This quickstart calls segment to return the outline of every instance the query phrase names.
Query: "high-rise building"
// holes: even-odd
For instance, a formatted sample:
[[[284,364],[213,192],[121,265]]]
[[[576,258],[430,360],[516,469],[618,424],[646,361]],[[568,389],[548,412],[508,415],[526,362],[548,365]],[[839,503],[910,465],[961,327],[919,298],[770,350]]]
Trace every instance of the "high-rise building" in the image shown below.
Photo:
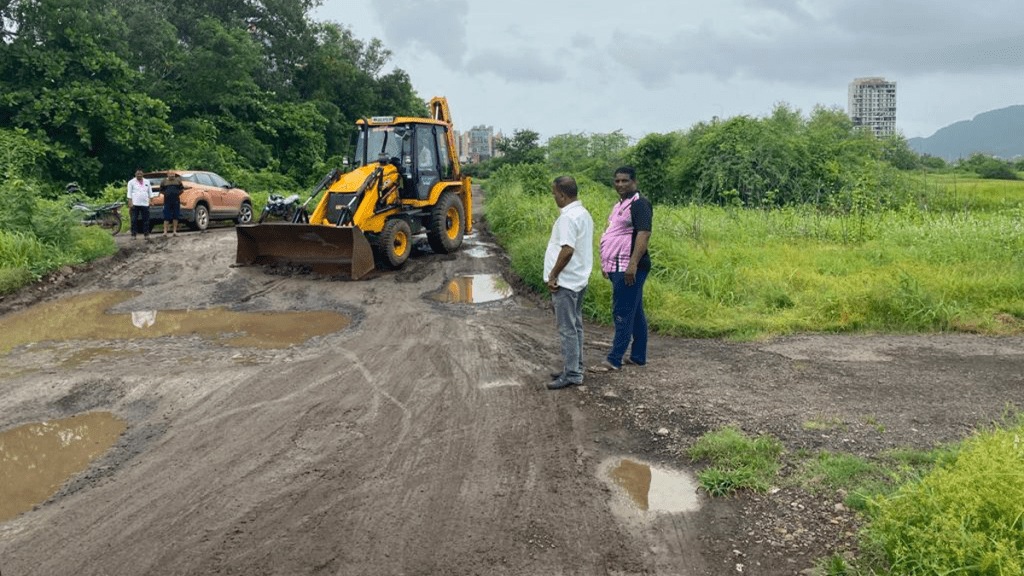
[[[855,127],[870,128],[877,137],[886,137],[896,133],[896,82],[891,82],[879,77],[856,78],[850,83],[848,93],[848,113]]]
[[[462,162],[473,163],[480,162],[499,155],[495,149],[496,142],[502,138],[501,133],[495,134],[492,126],[477,125],[465,132],[455,132],[457,152]]]

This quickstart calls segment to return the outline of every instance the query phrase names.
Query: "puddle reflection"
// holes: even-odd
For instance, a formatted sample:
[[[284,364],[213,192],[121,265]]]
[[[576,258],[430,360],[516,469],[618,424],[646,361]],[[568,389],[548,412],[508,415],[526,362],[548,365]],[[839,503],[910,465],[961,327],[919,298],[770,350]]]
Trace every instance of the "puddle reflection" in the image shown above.
[[[47,500],[69,479],[86,468],[92,460],[106,452],[126,429],[126,423],[108,412],[93,412],[59,420],[28,424],[0,433],[0,522],[10,519]]]
[[[235,312],[219,308],[196,310],[147,310],[128,313],[105,313],[108,309],[139,294],[131,291],[111,291],[85,294],[37,305],[0,319],[0,333],[4,334],[0,354],[27,343],[47,341],[131,339],[197,335],[231,346],[265,348],[282,348],[307,341],[311,338],[339,331],[350,325],[350,317],[331,311],[250,312]]]
[[[686,473],[661,469],[627,459],[622,459],[616,467],[608,474],[614,484],[625,491],[634,505],[642,511],[676,513],[692,511],[699,509],[696,483]]]
[[[433,295],[433,299],[446,303],[474,304],[495,301],[511,297],[514,293],[511,287],[500,275],[490,274],[479,274],[458,277],[453,279],[440,291]]]

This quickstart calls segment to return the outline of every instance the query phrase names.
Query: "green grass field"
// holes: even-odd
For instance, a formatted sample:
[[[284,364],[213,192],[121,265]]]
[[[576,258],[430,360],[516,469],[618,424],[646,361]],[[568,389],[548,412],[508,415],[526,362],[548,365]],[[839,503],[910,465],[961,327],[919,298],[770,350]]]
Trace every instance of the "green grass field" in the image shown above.
[[[650,248],[654,266],[645,291],[646,311],[654,331],[677,336],[749,339],[800,332],[973,332],[993,334],[1018,333],[1024,328],[1024,182],[990,181],[945,175],[922,177],[916,201],[900,209],[855,215],[828,214],[807,206],[764,211],[710,206],[655,206],[655,221]],[[513,270],[541,293],[543,252],[557,209],[547,190],[524,190],[521,183],[491,179],[486,214],[492,229],[511,255]],[[595,218],[595,246],[617,194],[608,187],[589,182],[581,184],[580,198]],[[584,305],[592,320],[610,321],[610,285],[595,269]]]

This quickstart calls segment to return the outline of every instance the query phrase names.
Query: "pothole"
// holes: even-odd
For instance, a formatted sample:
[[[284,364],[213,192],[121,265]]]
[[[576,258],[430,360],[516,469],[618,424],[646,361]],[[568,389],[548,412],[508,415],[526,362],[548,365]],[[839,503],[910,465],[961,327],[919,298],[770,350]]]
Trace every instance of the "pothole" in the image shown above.
[[[508,298],[513,295],[513,288],[498,274],[476,274],[457,277],[453,279],[439,291],[433,294],[430,298],[444,303],[475,304],[496,301]]]
[[[619,497],[613,501],[613,511],[624,514],[631,512],[652,513],[677,513],[692,512],[701,508],[697,482],[686,472],[656,467],[640,461],[624,458],[613,458],[605,461],[601,468],[601,477]]]
[[[37,305],[0,319],[0,333],[4,334],[0,355],[20,345],[45,341],[98,340],[127,340],[196,335],[230,346],[264,348],[283,348],[344,329],[352,322],[349,317],[332,311],[238,312],[220,308],[177,310],[137,310],[126,313],[106,313],[109,309],[138,295],[131,291],[106,291],[79,295]]]
[[[0,518],[0,522],[13,518],[50,498],[70,478],[87,468],[94,459],[106,452],[126,429],[126,423],[109,412],[91,412],[57,420],[26,424],[0,433]]]

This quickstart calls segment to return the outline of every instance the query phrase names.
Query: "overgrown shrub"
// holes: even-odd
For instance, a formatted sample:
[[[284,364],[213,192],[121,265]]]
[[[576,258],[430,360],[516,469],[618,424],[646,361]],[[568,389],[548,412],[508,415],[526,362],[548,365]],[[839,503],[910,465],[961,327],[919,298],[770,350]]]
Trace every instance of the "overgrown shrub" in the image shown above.
[[[953,463],[939,466],[918,481],[907,484],[893,494],[871,502],[872,520],[865,532],[867,541],[884,552],[893,573],[909,576],[943,574],[1014,576],[1024,574],[1024,423],[1008,428],[998,428],[967,440]]]
[[[501,189],[504,184],[514,184],[519,186],[523,192],[533,195],[544,195],[550,193],[554,176],[546,165],[540,164],[507,164],[502,166],[491,175],[490,181],[495,184],[492,189]]]
[[[72,215],[66,199],[48,200],[39,198],[39,183],[13,178],[0,183],[0,293],[9,293],[64,265],[80,263],[114,253],[116,246],[110,233],[98,227],[82,227]]]

